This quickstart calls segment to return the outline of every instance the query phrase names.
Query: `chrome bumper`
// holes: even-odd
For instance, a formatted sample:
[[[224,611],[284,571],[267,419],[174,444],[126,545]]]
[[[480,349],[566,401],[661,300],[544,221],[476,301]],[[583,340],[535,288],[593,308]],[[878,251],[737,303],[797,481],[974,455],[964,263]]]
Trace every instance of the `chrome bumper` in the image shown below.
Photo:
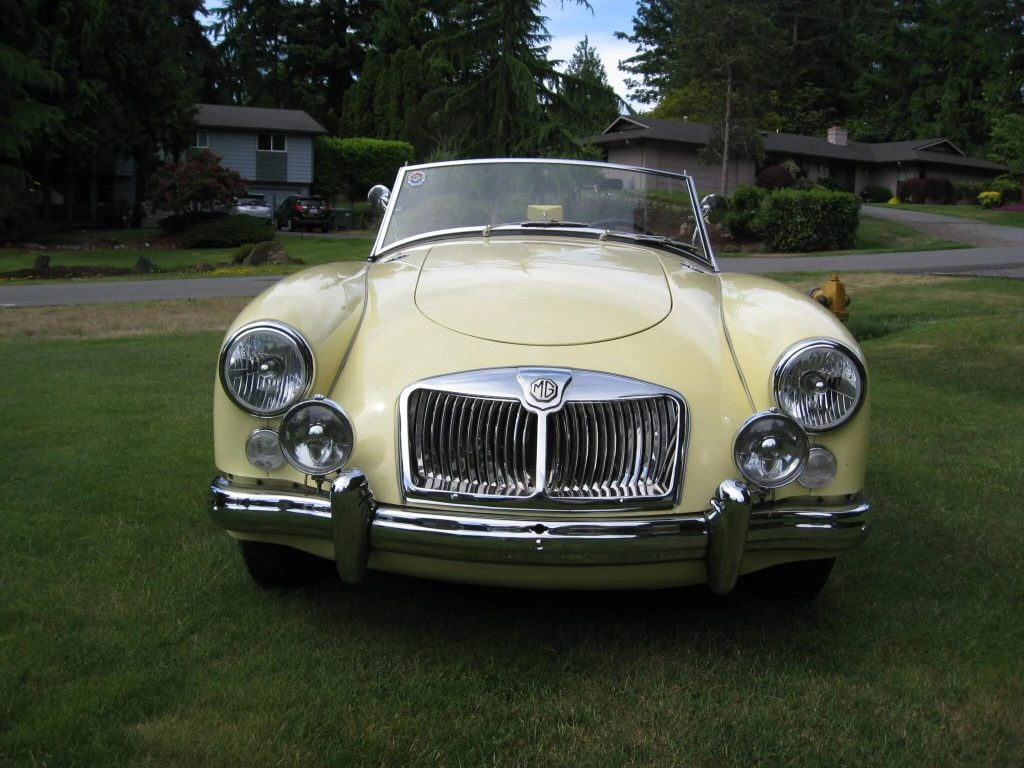
[[[835,505],[756,504],[746,487],[731,479],[720,484],[707,511],[698,514],[573,521],[482,517],[377,504],[373,499],[365,475],[359,470],[344,470],[333,483],[329,495],[319,496],[233,488],[224,477],[215,479],[210,490],[210,514],[217,526],[240,533],[301,536],[333,540],[338,572],[343,581],[354,584],[363,578],[371,550],[471,562],[532,565],[622,565],[704,560],[711,589],[722,594],[734,588],[746,552],[758,550],[790,550],[841,551],[858,545],[866,534],[869,505],[859,496]]]

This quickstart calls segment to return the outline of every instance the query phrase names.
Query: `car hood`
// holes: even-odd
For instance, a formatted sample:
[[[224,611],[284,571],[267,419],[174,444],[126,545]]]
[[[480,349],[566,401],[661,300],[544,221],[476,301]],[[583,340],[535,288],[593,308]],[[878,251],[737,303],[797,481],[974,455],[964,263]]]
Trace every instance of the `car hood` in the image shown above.
[[[433,245],[423,260],[415,293],[416,306],[423,315],[443,327],[472,337],[498,342],[539,346],[589,344],[637,334],[662,322],[672,310],[672,296],[660,257],[647,249],[604,243],[506,240],[494,239],[480,243],[456,242]]]

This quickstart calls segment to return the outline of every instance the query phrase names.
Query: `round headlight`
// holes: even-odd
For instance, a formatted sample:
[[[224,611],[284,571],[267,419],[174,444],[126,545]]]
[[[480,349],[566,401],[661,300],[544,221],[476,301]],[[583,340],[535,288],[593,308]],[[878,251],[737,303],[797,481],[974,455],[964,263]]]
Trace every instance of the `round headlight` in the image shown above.
[[[836,428],[851,418],[863,403],[866,387],[865,367],[850,350],[834,341],[822,339],[804,342],[787,351],[776,366],[774,377],[774,395],[781,410],[794,418],[808,431],[819,432]]]
[[[313,358],[309,345],[295,330],[280,324],[260,324],[242,329],[234,334],[225,345],[221,355],[220,374],[222,385],[229,396],[239,407],[256,416],[272,416],[282,413],[308,391],[313,377]]]
[[[770,413],[753,415],[739,430],[734,445],[734,457],[738,469],[746,479],[763,488],[778,488],[791,482],[802,473],[809,451],[808,436],[795,420],[786,415]]]
[[[282,452],[289,463],[305,474],[320,476],[338,470],[349,460],[354,444],[354,431],[348,418],[337,404],[319,397],[299,403],[285,414],[279,432]]]

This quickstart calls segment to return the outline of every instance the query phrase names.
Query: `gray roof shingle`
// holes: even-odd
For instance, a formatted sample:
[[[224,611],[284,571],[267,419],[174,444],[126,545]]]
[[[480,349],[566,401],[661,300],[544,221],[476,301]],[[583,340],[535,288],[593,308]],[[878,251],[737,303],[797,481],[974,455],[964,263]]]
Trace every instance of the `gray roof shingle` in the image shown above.
[[[870,164],[879,164],[901,162],[923,162],[996,171],[1006,171],[1007,167],[984,159],[965,156],[955,145],[943,138],[935,138],[881,143],[850,142],[846,145],[831,144],[826,138],[782,133],[765,133],[763,137],[765,150],[769,154],[784,154]],[[587,139],[589,143],[605,146],[639,139],[706,146],[711,134],[711,126],[703,123],[642,117],[620,116],[602,134]]]
[[[304,111],[283,109],[199,104],[195,120],[197,126],[204,128],[226,128],[275,131],[289,133],[326,134],[327,130]]]

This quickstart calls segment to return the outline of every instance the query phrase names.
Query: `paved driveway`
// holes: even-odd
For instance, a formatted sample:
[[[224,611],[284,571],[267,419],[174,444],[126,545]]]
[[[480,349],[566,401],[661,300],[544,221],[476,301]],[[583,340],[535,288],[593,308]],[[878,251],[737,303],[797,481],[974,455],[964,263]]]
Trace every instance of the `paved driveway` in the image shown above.
[[[1013,246],[1024,247],[1024,228],[1001,226],[967,219],[876,205],[867,205],[860,208],[863,215],[895,221],[938,238],[959,242],[978,247],[1004,247]]]

